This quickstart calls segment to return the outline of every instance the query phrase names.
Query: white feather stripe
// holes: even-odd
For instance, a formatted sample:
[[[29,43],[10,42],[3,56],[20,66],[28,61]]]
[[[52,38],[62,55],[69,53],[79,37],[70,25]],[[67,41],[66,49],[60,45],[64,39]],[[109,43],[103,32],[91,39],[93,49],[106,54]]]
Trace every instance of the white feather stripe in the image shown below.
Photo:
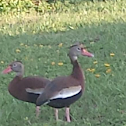
[[[79,93],[81,90],[82,89],[80,85],[79,86],[75,86],[63,89],[54,96],[50,98],[51,100],[59,98],[66,98],[71,97]]]
[[[26,88],[26,92],[36,94],[42,94],[44,90],[44,88],[40,88],[36,89]]]

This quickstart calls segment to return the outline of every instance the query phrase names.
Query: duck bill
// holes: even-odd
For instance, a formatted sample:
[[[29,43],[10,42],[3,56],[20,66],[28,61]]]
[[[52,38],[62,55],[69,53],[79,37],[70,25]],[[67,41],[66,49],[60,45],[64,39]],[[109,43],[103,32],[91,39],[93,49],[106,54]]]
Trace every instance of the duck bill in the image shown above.
[[[6,74],[12,71],[11,66],[9,66],[4,70],[1,72],[4,74]]]
[[[82,49],[82,54],[83,56],[94,57],[94,54],[93,54],[89,52],[85,49]]]

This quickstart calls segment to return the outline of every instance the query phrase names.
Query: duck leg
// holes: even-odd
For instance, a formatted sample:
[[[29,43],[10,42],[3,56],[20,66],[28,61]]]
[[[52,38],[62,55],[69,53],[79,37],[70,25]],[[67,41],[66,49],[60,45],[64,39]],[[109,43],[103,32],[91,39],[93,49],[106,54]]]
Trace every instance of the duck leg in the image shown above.
[[[36,106],[36,117],[38,117],[40,113],[40,106]]]
[[[57,122],[59,120],[58,115],[58,109],[55,109],[55,116]]]
[[[70,117],[70,111],[69,113],[70,109],[69,107],[66,107],[66,114],[65,112],[66,116],[67,122],[71,122]]]

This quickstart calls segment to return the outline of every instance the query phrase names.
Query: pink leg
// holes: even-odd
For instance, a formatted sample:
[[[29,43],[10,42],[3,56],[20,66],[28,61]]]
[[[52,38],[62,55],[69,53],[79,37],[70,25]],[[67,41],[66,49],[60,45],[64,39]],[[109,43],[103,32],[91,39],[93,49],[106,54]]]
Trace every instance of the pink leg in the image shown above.
[[[55,116],[57,122],[59,120],[58,115],[58,109],[55,109]]]
[[[40,106],[36,106],[36,117],[38,117],[40,113]]]
[[[66,109],[66,116],[67,122],[71,122],[70,117],[70,115],[69,110],[70,110],[68,106]]]

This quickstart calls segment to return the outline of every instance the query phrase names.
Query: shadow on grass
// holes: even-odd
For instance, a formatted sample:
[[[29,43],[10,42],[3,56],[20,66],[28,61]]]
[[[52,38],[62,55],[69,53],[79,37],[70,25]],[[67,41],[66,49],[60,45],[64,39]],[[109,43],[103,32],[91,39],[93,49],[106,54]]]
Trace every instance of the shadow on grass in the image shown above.
[[[89,47],[88,49],[96,55],[94,59],[80,57],[79,61],[82,67],[85,71],[86,81],[86,88],[85,93],[81,99],[77,102],[71,106],[71,115],[74,121],[70,124],[64,124],[66,125],[77,126],[84,125],[98,125],[102,126],[107,125],[107,126],[111,125],[115,126],[120,125],[126,125],[125,110],[126,97],[125,86],[126,81],[125,79],[126,67],[125,69],[126,59],[126,52],[125,50],[126,44],[125,40],[126,36],[126,23],[117,23],[109,24],[111,23],[105,24],[85,26],[84,28],[80,28],[63,32],[58,32],[31,34],[28,33],[16,35],[6,35],[0,34],[0,50],[1,58],[0,64],[1,72],[7,65],[7,64],[16,59],[23,61],[26,69],[25,76],[32,75],[38,75],[45,76],[51,78],[61,75],[66,75],[70,74],[72,67],[70,63],[68,56],[67,58],[68,47],[76,41],[80,41],[85,44],[85,46]],[[24,103],[12,98],[9,94],[7,90],[7,86],[9,82],[15,76],[10,74],[5,76],[0,74],[0,85],[1,89],[0,94],[0,118],[1,126],[9,125],[10,123],[13,125],[27,125],[38,126],[42,123],[45,125],[55,124],[55,120],[53,116],[53,110],[46,106],[42,108],[42,112],[41,117],[37,120],[35,119],[34,110],[34,105]],[[106,68],[103,63],[109,63],[111,67]],[[87,71],[88,68],[95,69],[94,73]],[[57,66],[58,62],[63,62],[63,66]],[[111,69],[111,73],[106,73],[106,69]],[[96,74],[100,74],[99,78],[94,77]],[[110,56],[110,53],[114,53],[116,56]],[[64,112],[61,112],[60,117],[63,117]],[[50,64],[55,61],[55,66]],[[95,61],[99,62],[96,64],[92,63]],[[59,123],[55,125],[64,125]]]

